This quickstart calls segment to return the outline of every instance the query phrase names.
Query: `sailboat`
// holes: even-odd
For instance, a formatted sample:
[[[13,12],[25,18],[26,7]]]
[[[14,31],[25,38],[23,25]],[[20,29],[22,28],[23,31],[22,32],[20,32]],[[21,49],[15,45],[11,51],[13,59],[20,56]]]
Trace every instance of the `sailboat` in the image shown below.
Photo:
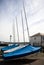
[[[26,45],[28,46],[23,47],[12,52],[6,53],[5,55],[5,53],[1,56],[5,59],[13,59],[14,58],[15,59],[27,56],[28,55],[35,53],[40,51],[40,47],[34,47],[30,45]]]
[[[41,49],[41,47],[36,47],[29,45],[31,44],[26,44],[22,46],[20,46],[20,45],[16,47],[13,47],[9,50],[4,51],[4,53],[2,55],[3,58],[6,59],[11,59],[15,58],[16,59],[22,57],[27,56],[31,54],[39,52]],[[23,7],[25,16],[27,29],[28,37],[29,39],[29,31],[27,21],[25,9],[24,5],[23,3]],[[24,27],[23,29],[23,34],[24,40],[25,42],[24,31]],[[23,23],[23,18],[22,20],[22,25]]]
[[[18,44],[14,44],[10,46],[7,46],[1,49],[2,53],[3,52],[5,51],[16,47],[19,46]]]

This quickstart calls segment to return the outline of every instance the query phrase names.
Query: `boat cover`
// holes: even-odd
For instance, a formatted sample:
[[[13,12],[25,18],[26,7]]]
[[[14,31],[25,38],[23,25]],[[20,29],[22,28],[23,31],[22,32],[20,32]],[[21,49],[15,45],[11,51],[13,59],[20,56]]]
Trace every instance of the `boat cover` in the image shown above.
[[[27,45],[27,46],[18,50],[16,50],[12,52],[5,54],[2,55],[4,59],[7,59],[18,58],[29,55],[40,51],[41,48],[39,47],[34,47],[30,45]]]
[[[1,49],[1,51],[5,51],[16,47],[20,45],[17,44],[14,44],[10,46],[7,46]]]
[[[12,52],[16,50],[20,49],[26,46],[27,46],[27,44],[25,45],[20,45],[16,47],[9,49],[5,51],[3,51],[3,53],[7,53]]]

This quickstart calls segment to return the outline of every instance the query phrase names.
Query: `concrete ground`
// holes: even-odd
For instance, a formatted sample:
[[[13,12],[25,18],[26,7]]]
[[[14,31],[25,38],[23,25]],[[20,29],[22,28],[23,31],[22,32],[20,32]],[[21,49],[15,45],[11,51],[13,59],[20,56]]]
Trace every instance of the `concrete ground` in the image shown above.
[[[44,65],[44,53],[37,53],[37,54],[26,56],[28,57],[21,58],[16,60],[14,59],[15,60],[4,61],[3,59],[1,60],[0,58],[0,65]]]
[[[44,59],[20,59],[16,60],[6,61],[0,62],[0,65],[44,65]]]

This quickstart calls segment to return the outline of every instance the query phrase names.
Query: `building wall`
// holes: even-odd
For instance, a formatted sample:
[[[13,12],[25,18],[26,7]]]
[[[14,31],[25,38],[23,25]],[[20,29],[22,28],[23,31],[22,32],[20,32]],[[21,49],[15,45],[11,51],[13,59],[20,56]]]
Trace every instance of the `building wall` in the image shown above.
[[[44,36],[42,36],[42,46],[44,46]]]
[[[33,36],[35,37],[31,37],[30,40],[31,45],[41,45],[41,36]]]

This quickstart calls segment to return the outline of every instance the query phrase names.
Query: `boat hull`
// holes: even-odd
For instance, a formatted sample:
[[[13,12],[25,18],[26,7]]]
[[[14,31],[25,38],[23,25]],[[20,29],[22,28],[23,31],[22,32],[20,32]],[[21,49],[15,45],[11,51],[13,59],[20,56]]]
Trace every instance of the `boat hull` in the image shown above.
[[[16,51],[5,54],[2,55],[4,59],[10,59],[15,58],[15,59],[27,56],[28,55],[29,55],[39,52],[41,48],[39,47],[35,47],[28,45],[27,46],[21,49],[17,50]]]

